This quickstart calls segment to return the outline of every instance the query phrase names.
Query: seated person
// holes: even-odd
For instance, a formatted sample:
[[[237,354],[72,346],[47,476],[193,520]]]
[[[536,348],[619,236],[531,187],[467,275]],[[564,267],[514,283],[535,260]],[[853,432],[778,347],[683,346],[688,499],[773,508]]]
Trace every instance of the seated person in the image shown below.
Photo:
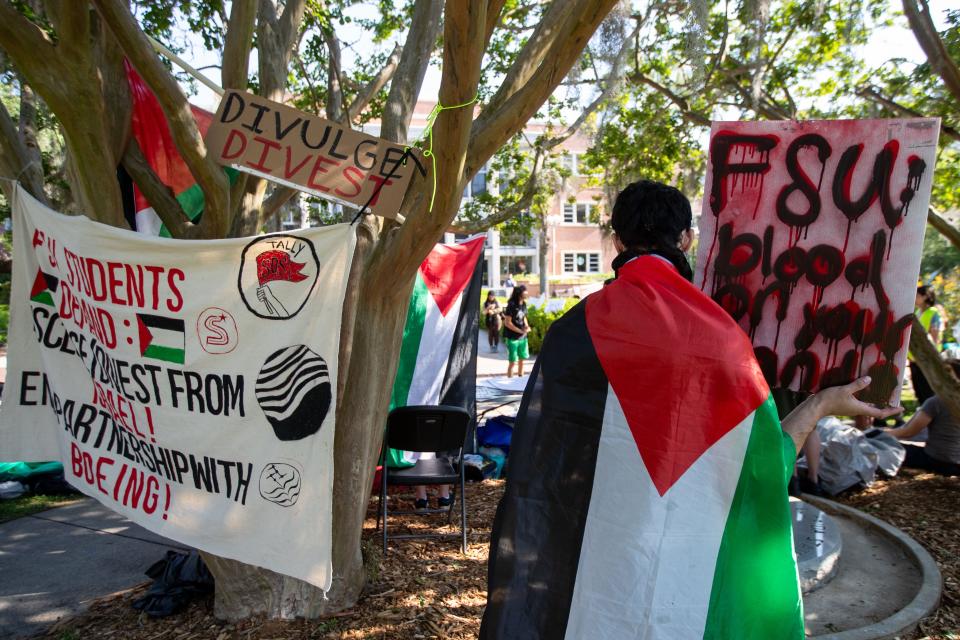
[[[926,400],[910,421],[903,426],[887,432],[901,440],[907,440],[921,432],[925,428],[929,429],[926,445],[904,444],[907,456],[902,466],[927,470],[944,475],[960,476],[960,421],[948,412],[940,397],[934,396]]]

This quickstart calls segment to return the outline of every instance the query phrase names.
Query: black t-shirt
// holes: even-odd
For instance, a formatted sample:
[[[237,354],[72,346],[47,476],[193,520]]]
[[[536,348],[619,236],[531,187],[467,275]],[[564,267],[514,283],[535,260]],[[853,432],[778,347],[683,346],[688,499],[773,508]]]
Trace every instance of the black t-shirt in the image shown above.
[[[510,318],[514,326],[521,329],[525,327],[526,309],[526,303],[515,304],[509,302],[506,308],[505,315]],[[519,339],[524,335],[512,330],[505,324],[503,330],[505,339]]]
[[[489,327],[495,325],[501,312],[498,300],[489,300],[484,302],[485,319],[486,325]],[[489,314],[485,313],[491,310],[495,313]]]

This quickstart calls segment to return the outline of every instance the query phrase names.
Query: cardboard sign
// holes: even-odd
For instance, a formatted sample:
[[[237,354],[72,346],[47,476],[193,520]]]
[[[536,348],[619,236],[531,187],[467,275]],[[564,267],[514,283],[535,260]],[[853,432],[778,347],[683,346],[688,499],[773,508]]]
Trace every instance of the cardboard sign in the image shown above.
[[[875,402],[898,401],[906,355],[939,132],[939,119],[779,122],[715,122],[712,128],[695,282],[736,319],[751,338],[769,386],[812,392],[869,374],[874,381],[862,397]]]
[[[369,203],[369,211],[383,217],[395,217],[414,174],[426,176],[426,169],[417,150],[412,151],[405,162],[400,162],[405,150],[404,146],[356,131],[339,124],[248,93],[228,89],[224,95],[205,139],[207,147],[220,163],[333,201],[359,208]]]
[[[340,321],[356,235],[348,224],[259,237],[200,242],[157,239],[50,211],[19,188],[14,201],[14,271],[12,280],[8,377],[0,415],[0,449],[7,459],[30,461],[61,459],[70,484],[151,531],[205,551],[277,571],[328,589],[331,583],[333,451]]]

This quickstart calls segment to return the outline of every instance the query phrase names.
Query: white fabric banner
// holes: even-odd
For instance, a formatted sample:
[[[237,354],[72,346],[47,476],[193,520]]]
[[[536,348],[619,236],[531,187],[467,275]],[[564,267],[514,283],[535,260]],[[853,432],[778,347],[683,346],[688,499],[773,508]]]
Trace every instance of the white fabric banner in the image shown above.
[[[50,211],[18,187],[14,203],[14,253],[7,382],[0,412],[0,457],[9,460],[62,460],[69,483],[151,531],[197,548],[299,578],[325,590],[330,588],[334,424],[341,311],[355,243],[353,229],[347,224],[258,237],[197,242],[153,238]]]

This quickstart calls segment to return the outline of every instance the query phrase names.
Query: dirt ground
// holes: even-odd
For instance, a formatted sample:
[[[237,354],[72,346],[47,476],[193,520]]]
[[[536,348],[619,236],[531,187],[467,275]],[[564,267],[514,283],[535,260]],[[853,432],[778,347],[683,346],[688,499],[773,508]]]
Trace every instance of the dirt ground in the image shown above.
[[[370,579],[361,602],[353,609],[326,620],[279,623],[253,619],[234,626],[216,621],[212,615],[212,597],[196,603],[180,614],[155,621],[131,609],[130,602],[143,590],[143,586],[95,603],[85,616],[63,621],[40,638],[51,640],[121,639],[144,640],[232,640],[252,638],[298,640],[320,638],[341,640],[438,638],[456,640],[476,637],[485,601],[486,565],[490,528],[503,488],[503,481],[488,481],[467,486],[470,545],[466,556],[460,553],[458,541],[399,541],[391,544],[391,552],[383,559],[374,520],[376,500],[372,500],[364,534],[365,550],[373,560]],[[940,609],[906,640],[930,639],[953,640],[960,638],[960,523],[960,478],[943,478],[906,471],[903,477],[875,483],[871,488],[843,497],[841,501],[875,515],[908,532],[932,553],[944,575],[944,595]],[[456,533],[457,527],[446,527],[443,516],[404,516],[397,519],[402,528],[425,529],[435,525],[442,531]]]

